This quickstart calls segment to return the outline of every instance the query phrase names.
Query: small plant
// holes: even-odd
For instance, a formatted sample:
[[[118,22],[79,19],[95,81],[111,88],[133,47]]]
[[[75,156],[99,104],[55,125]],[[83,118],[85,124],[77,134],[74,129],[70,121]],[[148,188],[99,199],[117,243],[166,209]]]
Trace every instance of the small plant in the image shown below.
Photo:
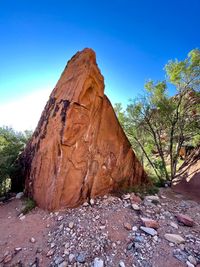
[[[28,198],[25,200],[25,204],[21,212],[21,214],[25,214],[24,215],[28,213],[37,206],[36,205],[36,204],[34,200],[30,198]]]

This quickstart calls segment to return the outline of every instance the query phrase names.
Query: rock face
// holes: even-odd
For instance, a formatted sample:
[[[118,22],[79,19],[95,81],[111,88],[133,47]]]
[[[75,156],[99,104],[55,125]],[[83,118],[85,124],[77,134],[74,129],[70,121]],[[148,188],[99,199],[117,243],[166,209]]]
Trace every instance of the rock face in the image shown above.
[[[40,207],[50,210],[54,210],[64,207],[73,207],[77,206],[85,201],[100,195],[123,188],[131,187],[137,185],[147,182],[147,177],[142,167],[136,157],[116,117],[115,113],[109,100],[104,94],[104,79],[100,72],[96,63],[95,53],[90,49],[84,49],[82,52],[78,52],[68,63],[49,99],[41,116],[40,120],[31,140],[20,157],[19,161],[23,171],[22,177],[25,182],[25,193],[33,198]]]
[[[187,195],[196,200],[200,201],[200,193],[199,195],[200,187],[200,146],[198,146],[191,154],[183,164],[179,170],[177,177],[177,178],[174,179],[172,187],[174,191],[182,193]]]

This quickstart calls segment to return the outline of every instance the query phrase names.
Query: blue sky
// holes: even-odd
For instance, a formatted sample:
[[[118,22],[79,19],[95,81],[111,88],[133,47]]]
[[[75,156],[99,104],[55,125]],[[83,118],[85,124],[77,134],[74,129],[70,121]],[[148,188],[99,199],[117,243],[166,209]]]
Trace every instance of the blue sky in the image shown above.
[[[105,78],[106,87],[105,91],[112,103],[119,102],[127,103],[128,99],[135,96],[143,90],[144,82],[150,78],[155,80],[164,79],[163,65],[170,59],[184,59],[189,51],[194,48],[200,47],[200,0],[169,0],[165,1],[151,0],[104,0],[98,1],[84,0],[64,1],[28,0],[0,0],[0,63],[0,125],[8,124],[21,129],[28,127],[34,128],[43,106],[66,64],[73,54],[86,47],[91,47],[96,51],[98,64]]]

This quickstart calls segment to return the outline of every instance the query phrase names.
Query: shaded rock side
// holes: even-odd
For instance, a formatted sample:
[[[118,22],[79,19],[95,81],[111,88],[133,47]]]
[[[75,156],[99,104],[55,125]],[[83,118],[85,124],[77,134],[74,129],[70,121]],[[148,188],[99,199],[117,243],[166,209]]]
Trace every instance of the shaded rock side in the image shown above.
[[[109,100],[104,94],[104,79],[97,66],[95,53],[90,49],[85,49],[81,52],[78,52],[68,63],[49,99],[41,116],[40,120],[31,140],[20,157],[20,164],[23,171],[22,177],[25,182],[25,193],[29,196],[33,197],[37,204],[44,209],[53,210],[65,207],[73,207],[77,206],[90,198],[123,188],[127,188],[147,182],[147,177],[142,167],[136,157],[116,117],[115,113]]]
[[[200,146],[197,147],[197,148],[193,150],[193,151],[180,168],[176,177],[173,182],[172,187],[174,191],[185,194],[196,200],[200,201],[200,150]]]

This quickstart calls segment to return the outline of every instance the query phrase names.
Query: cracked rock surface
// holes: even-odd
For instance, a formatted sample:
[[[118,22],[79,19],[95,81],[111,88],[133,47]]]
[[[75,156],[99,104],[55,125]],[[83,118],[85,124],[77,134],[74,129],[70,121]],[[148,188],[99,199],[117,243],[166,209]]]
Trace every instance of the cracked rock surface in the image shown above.
[[[85,49],[81,52],[78,52],[68,63],[59,80],[49,98],[33,136],[21,156],[19,160],[22,172],[18,177],[23,177],[22,183],[25,183],[25,194],[33,198],[40,207],[50,210],[55,210],[64,207],[75,207],[86,201],[100,195],[123,188],[131,187],[148,182],[146,175],[141,165],[137,159],[117,119],[111,104],[104,92],[104,79],[97,65],[95,53],[90,49]]]

